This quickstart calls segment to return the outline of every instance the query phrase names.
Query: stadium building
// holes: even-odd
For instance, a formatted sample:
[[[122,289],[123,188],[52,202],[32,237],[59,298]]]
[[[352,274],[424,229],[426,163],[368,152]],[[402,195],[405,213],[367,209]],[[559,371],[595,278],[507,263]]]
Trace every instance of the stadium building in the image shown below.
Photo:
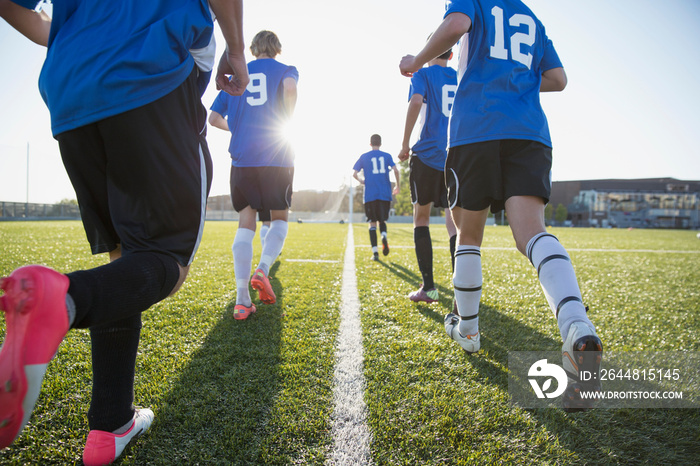
[[[700,181],[688,181],[671,178],[651,178],[647,179],[616,179],[569,181],[553,182],[550,203],[556,208],[560,203],[568,209],[567,224],[584,227],[653,228],[696,229],[700,228]]]

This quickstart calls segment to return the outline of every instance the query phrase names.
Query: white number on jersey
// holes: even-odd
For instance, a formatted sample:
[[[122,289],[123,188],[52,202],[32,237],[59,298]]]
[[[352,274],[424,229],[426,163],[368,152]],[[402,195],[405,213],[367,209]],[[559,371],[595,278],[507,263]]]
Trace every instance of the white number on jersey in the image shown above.
[[[263,73],[253,73],[249,75],[250,80],[246,89],[249,93],[254,94],[246,98],[247,103],[252,106],[260,106],[265,104],[268,101],[266,75]]]
[[[510,47],[512,59],[526,66],[530,69],[532,61],[532,53],[523,54],[521,48],[522,44],[530,47],[535,43],[536,29],[535,23],[533,18],[529,16],[521,14],[515,14],[509,20],[510,26],[516,27],[524,25],[527,26],[527,33],[520,32],[513,34],[510,38]],[[508,50],[505,46],[505,40],[503,11],[499,6],[494,6],[491,12],[494,17],[495,32],[494,43],[490,48],[490,56],[494,58],[508,60]]]
[[[447,117],[449,117],[452,106],[454,102],[455,96],[457,90],[457,86],[453,85],[445,84],[442,88],[442,113]]]
[[[385,165],[385,161],[383,157],[380,157],[378,160],[375,156],[371,158],[373,169],[372,173],[375,174],[381,174],[386,173]],[[379,160],[379,165],[378,163]]]

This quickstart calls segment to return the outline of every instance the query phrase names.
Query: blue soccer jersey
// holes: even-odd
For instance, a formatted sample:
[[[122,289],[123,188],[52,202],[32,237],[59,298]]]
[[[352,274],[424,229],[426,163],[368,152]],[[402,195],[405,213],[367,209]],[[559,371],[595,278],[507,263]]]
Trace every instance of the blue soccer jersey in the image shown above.
[[[459,84],[450,121],[449,147],[490,140],[505,139],[522,139],[538,141],[550,147],[551,142],[547,120],[540,103],[540,89],[542,72],[562,66],[552,43],[546,35],[544,27],[529,8],[518,0],[447,0],[446,16],[453,13],[462,13],[470,17],[472,25],[465,43],[463,38],[461,54],[467,53],[467,60],[460,56]]]
[[[207,0],[149,0],[99,1],[74,0],[53,2],[52,22],[46,58],[39,79],[39,89],[51,113],[52,131],[54,135],[146,105],[168,94],[182,84],[193,70],[194,60],[188,50],[206,47],[213,35],[213,22]],[[39,0],[13,0],[16,4],[33,9],[39,4]]]
[[[395,165],[392,156],[388,153],[378,150],[373,150],[360,156],[353,168],[356,171],[363,171],[365,183],[364,188],[364,203],[377,200],[392,201],[392,188],[389,176],[390,170]]]
[[[413,153],[426,165],[437,170],[444,171],[445,160],[447,155],[447,136],[450,112],[453,104],[457,87],[457,73],[453,68],[434,65],[419,70],[412,75],[409,99],[416,94],[423,96],[423,108],[421,112],[421,117],[419,138],[412,148]]]
[[[293,66],[288,66],[270,58],[252,60],[248,65],[250,81],[243,96],[233,96],[221,91],[210,108],[227,118],[231,136],[229,150],[232,160],[232,165],[239,167],[250,167],[267,166],[294,167],[294,154],[293,149],[283,133],[283,126],[288,117],[285,117],[282,100],[283,94],[282,81],[287,78],[298,80],[298,70]]]

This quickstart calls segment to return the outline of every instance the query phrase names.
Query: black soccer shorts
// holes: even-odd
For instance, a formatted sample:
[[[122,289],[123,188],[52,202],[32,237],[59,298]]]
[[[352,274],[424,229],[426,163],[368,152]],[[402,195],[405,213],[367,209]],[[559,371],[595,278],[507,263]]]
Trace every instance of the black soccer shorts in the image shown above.
[[[411,200],[413,204],[426,205],[433,203],[433,207],[439,207],[444,208],[448,207],[447,196],[447,188],[445,182],[444,171],[437,170],[427,165],[421,161],[419,157],[414,155],[409,159],[410,168],[409,181],[411,193]]]
[[[490,207],[493,213],[503,210],[506,200],[514,196],[537,196],[548,202],[551,190],[552,149],[537,141],[508,139],[480,142],[456,147],[449,150],[446,162],[445,175],[450,208],[457,207],[473,211],[479,211]]]
[[[187,266],[192,262],[202,234],[206,209],[206,202],[211,184],[212,164],[206,141],[206,109],[201,105],[194,71],[185,82],[169,94],[149,104],[97,122],[57,135],[63,162],[77,195],[83,223],[93,254],[108,252],[121,245],[123,255],[143,251],[164,253],[176,259],[180,265]]]
[[[375,200],[364,203],[364,207],[366,216],[369,222],[384,222],[388,219],[389,215],[390,208],[391,202],[384,200]]]
[[[291,205],[293,187],[294,168],[270,166],[258,167],[238,167],[232,166],[230,174],[230,184],[232,204],[235,210],[239,212],[248,206],[257,211],[274,210],[287,210]]]

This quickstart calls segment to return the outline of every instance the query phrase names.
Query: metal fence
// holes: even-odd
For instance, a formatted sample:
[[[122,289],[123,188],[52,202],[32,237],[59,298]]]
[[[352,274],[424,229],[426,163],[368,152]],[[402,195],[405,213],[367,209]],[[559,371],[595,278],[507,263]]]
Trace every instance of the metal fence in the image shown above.
[[[80,212],[78,205],[68,204],[41,204],[27,203],[5,202],[0,202],[0,220],[33,220],[80,219]]]

